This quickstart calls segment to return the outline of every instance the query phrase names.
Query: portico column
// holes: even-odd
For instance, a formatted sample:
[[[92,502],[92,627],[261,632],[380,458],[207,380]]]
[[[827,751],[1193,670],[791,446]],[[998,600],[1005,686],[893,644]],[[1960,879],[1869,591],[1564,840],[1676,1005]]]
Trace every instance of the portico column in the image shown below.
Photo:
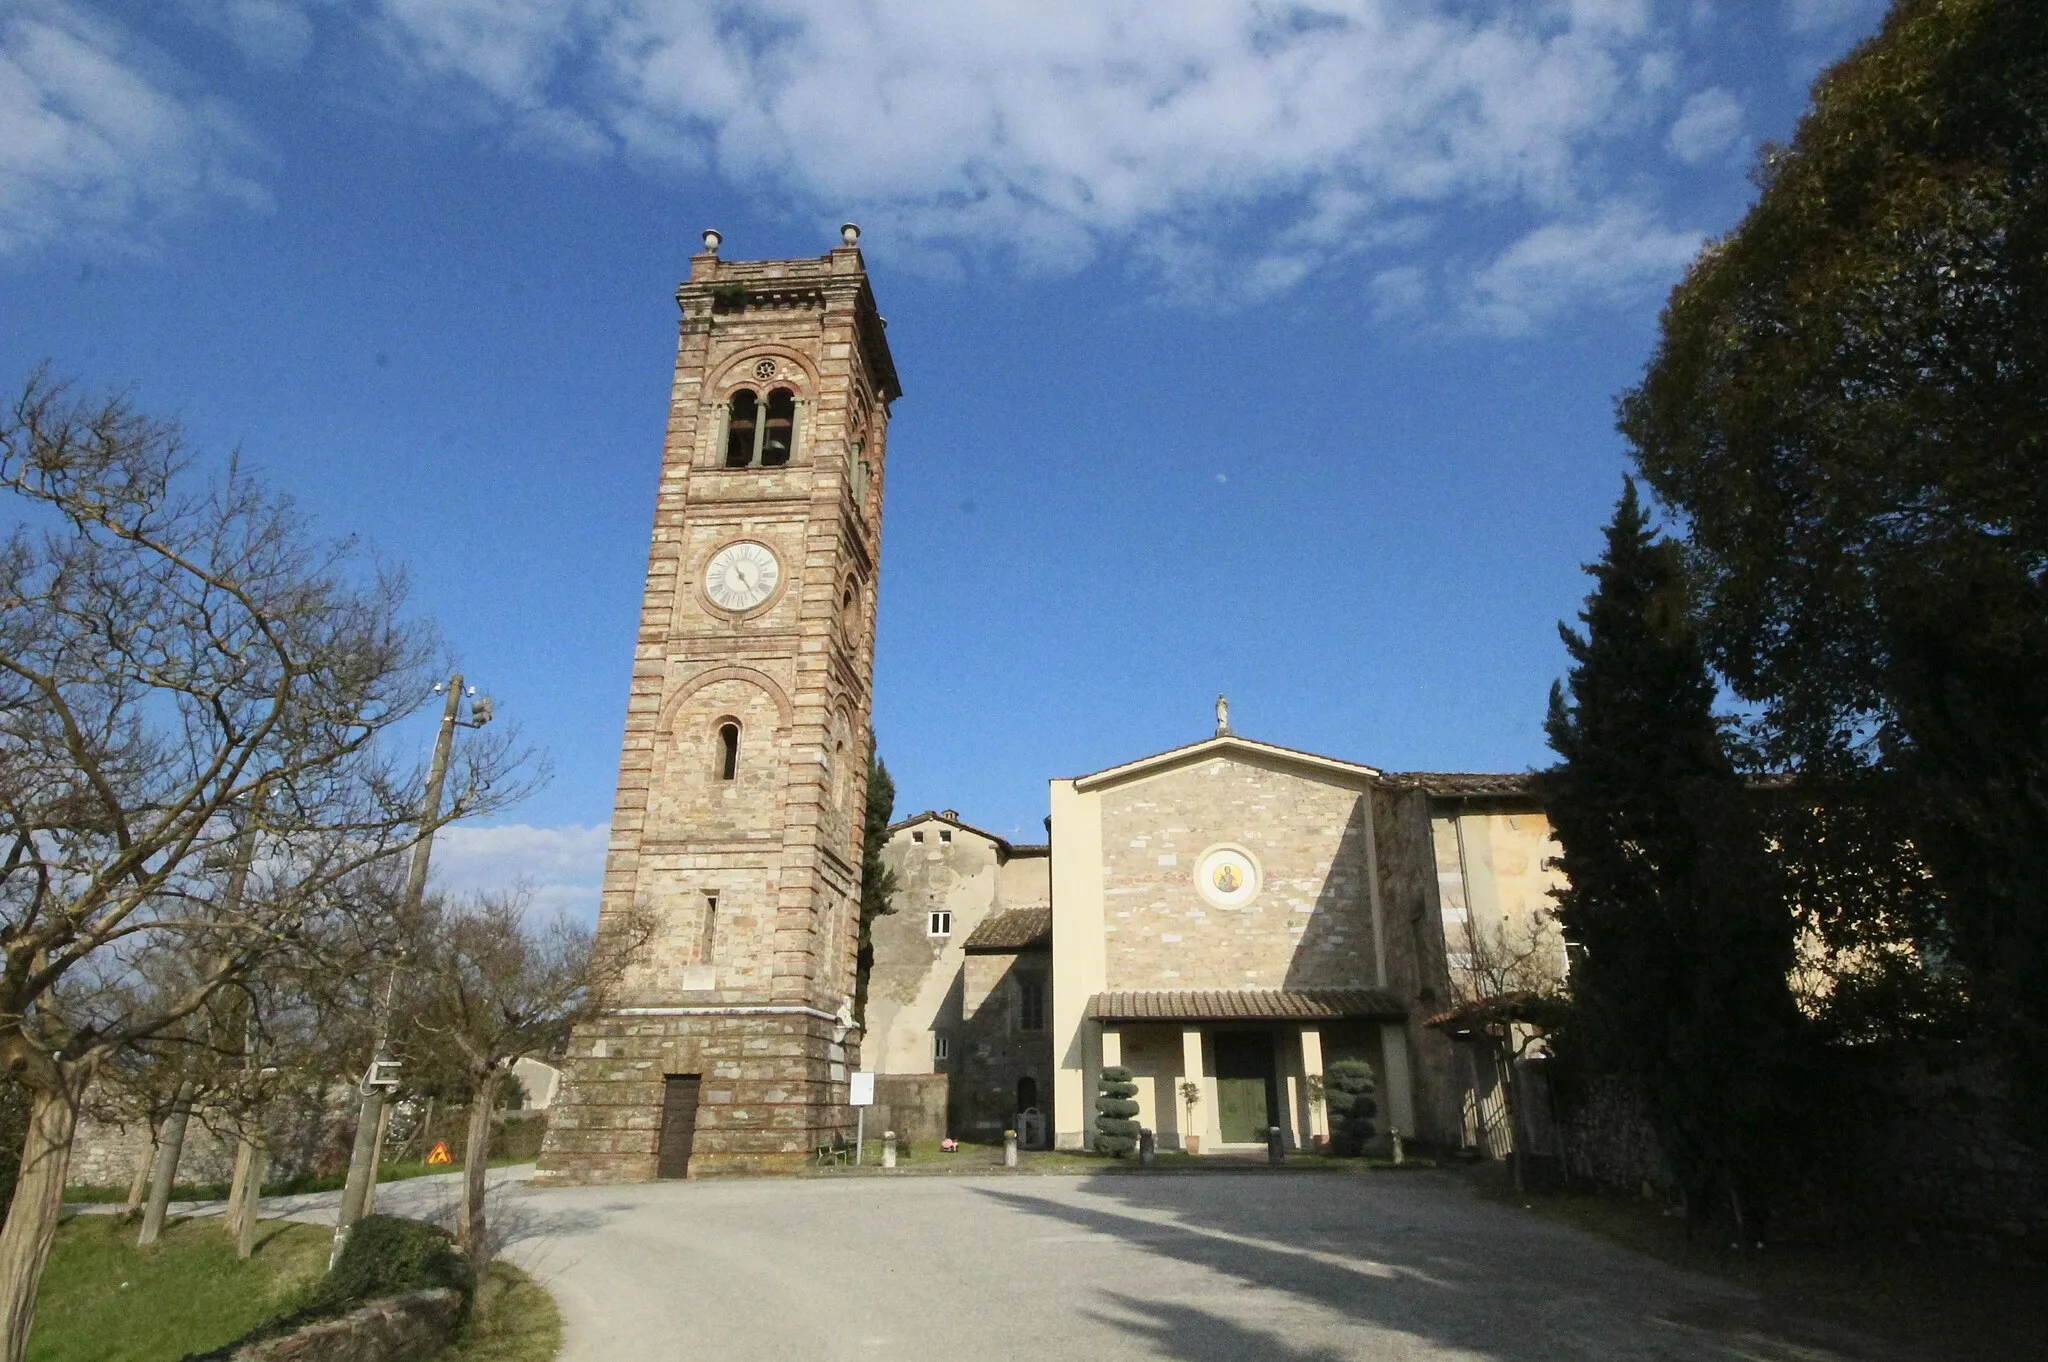
[[[1122,1066],[1120,1029],[1116,1026],[1104,1024],[1102,1028],[1101,1043],[1102,1065],[1105,1068]]]
[[[1400,1022],[1388,1022],[1380,1025],[1385,1071],[1381,1090],[1382,1106],[1386,1125],[1401,1132],[1404,1138],[1412,1139],[1416,1135],[1412,1082],[1408,1055],[1406,1025]]]
[[[1211,1110],[1214,1099],[1205,1078],[1201,1029],[1197,1027],[1184,1027],[1182,1031],[1183,1055],[1183,1081],[1194,1083],[1201,1092],[1201,1098],[1183,1135],[1197,1135],[1202,1149],[1213,1150],[1220,1141],[1218,1136],[1208,1133],[1213,1123]],[[1180,1109],[1184,1119],[1187,1112],[1186,1102],[1180,1100]]]
[[[1319,1027],[1303,1026],[1300,1031],[1301,1058],[1306,1086],[1312,1094],[1320,1088],[1324,1069]],[[1307,1126],[1310,1147],[1314,1146],[1328,1135],[1327,1112],[1324,1103],[1311,1101],[1309,1105]]]

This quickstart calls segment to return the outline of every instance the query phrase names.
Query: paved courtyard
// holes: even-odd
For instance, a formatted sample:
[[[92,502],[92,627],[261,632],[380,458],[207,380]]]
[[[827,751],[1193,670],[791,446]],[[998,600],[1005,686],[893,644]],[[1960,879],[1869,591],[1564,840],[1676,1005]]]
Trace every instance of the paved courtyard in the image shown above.
[[[1800,1362],[1885,1356],[1874,1344],[1770,1321],[1742,1290],[1668,1268],[1531,1215],[1481,1200],[1443,1174],[1206,1174],[1179,1176],[921,1177],[722,1181],[563,1189],[507,1188],[498,1212],[517,1239],[510,1254],[554,1291],[567,1319],[567,1362],[890,1359],[899,1362],[1185,1359],[1189,1362],[1486,1359],[1743,1359]]]

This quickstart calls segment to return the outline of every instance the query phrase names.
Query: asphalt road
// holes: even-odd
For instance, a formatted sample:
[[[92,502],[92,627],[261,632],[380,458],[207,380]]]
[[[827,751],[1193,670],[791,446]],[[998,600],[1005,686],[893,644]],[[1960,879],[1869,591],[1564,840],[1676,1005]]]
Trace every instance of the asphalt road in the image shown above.
[[[506,1188],[495,1213],[512,1240],[507,1253],[554,1292],[568,1324],[564,1362],[666,1362],[670,1359],[938,1362],[1171,1359],[1193,1362],[1486,1359],[1742,1359],[1775,1362],[1884,1357],[1878,1344],[1768,1316],[1742,1289],[1671,1269],[1525,1212],[1484,1201],[1444,1174],[1203,1174],[1176,1176],[858,1177],[791,1180],[718,1180],[597,1188]]]

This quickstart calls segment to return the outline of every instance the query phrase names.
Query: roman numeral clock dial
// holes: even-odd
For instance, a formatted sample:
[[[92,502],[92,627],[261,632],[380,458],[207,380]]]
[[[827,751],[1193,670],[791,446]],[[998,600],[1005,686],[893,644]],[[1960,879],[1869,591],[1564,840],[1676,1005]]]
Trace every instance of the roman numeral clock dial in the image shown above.
[[[741,541],[726,546],[713,556],[706,566],[704,594],[716,606],[726,611],[743,612],[757,608],[771,596],[780,580],[780,564],[771,549],[757,542]]]

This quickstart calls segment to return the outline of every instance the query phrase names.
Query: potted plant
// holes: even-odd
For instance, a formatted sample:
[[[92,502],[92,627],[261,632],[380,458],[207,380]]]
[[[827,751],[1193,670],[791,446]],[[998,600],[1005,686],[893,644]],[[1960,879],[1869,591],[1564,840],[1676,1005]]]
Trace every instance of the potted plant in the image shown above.
[[[1201,1086],[1192,1080],[1184,1080],[1180,1085],[1179,1091],[1186,1113],[1186,1119],[1183,1129],[1184,1148],[1189,1155],[1199,1154],[1199,1135],[1195,1133],[1195,1110],[1201,1099]]]

